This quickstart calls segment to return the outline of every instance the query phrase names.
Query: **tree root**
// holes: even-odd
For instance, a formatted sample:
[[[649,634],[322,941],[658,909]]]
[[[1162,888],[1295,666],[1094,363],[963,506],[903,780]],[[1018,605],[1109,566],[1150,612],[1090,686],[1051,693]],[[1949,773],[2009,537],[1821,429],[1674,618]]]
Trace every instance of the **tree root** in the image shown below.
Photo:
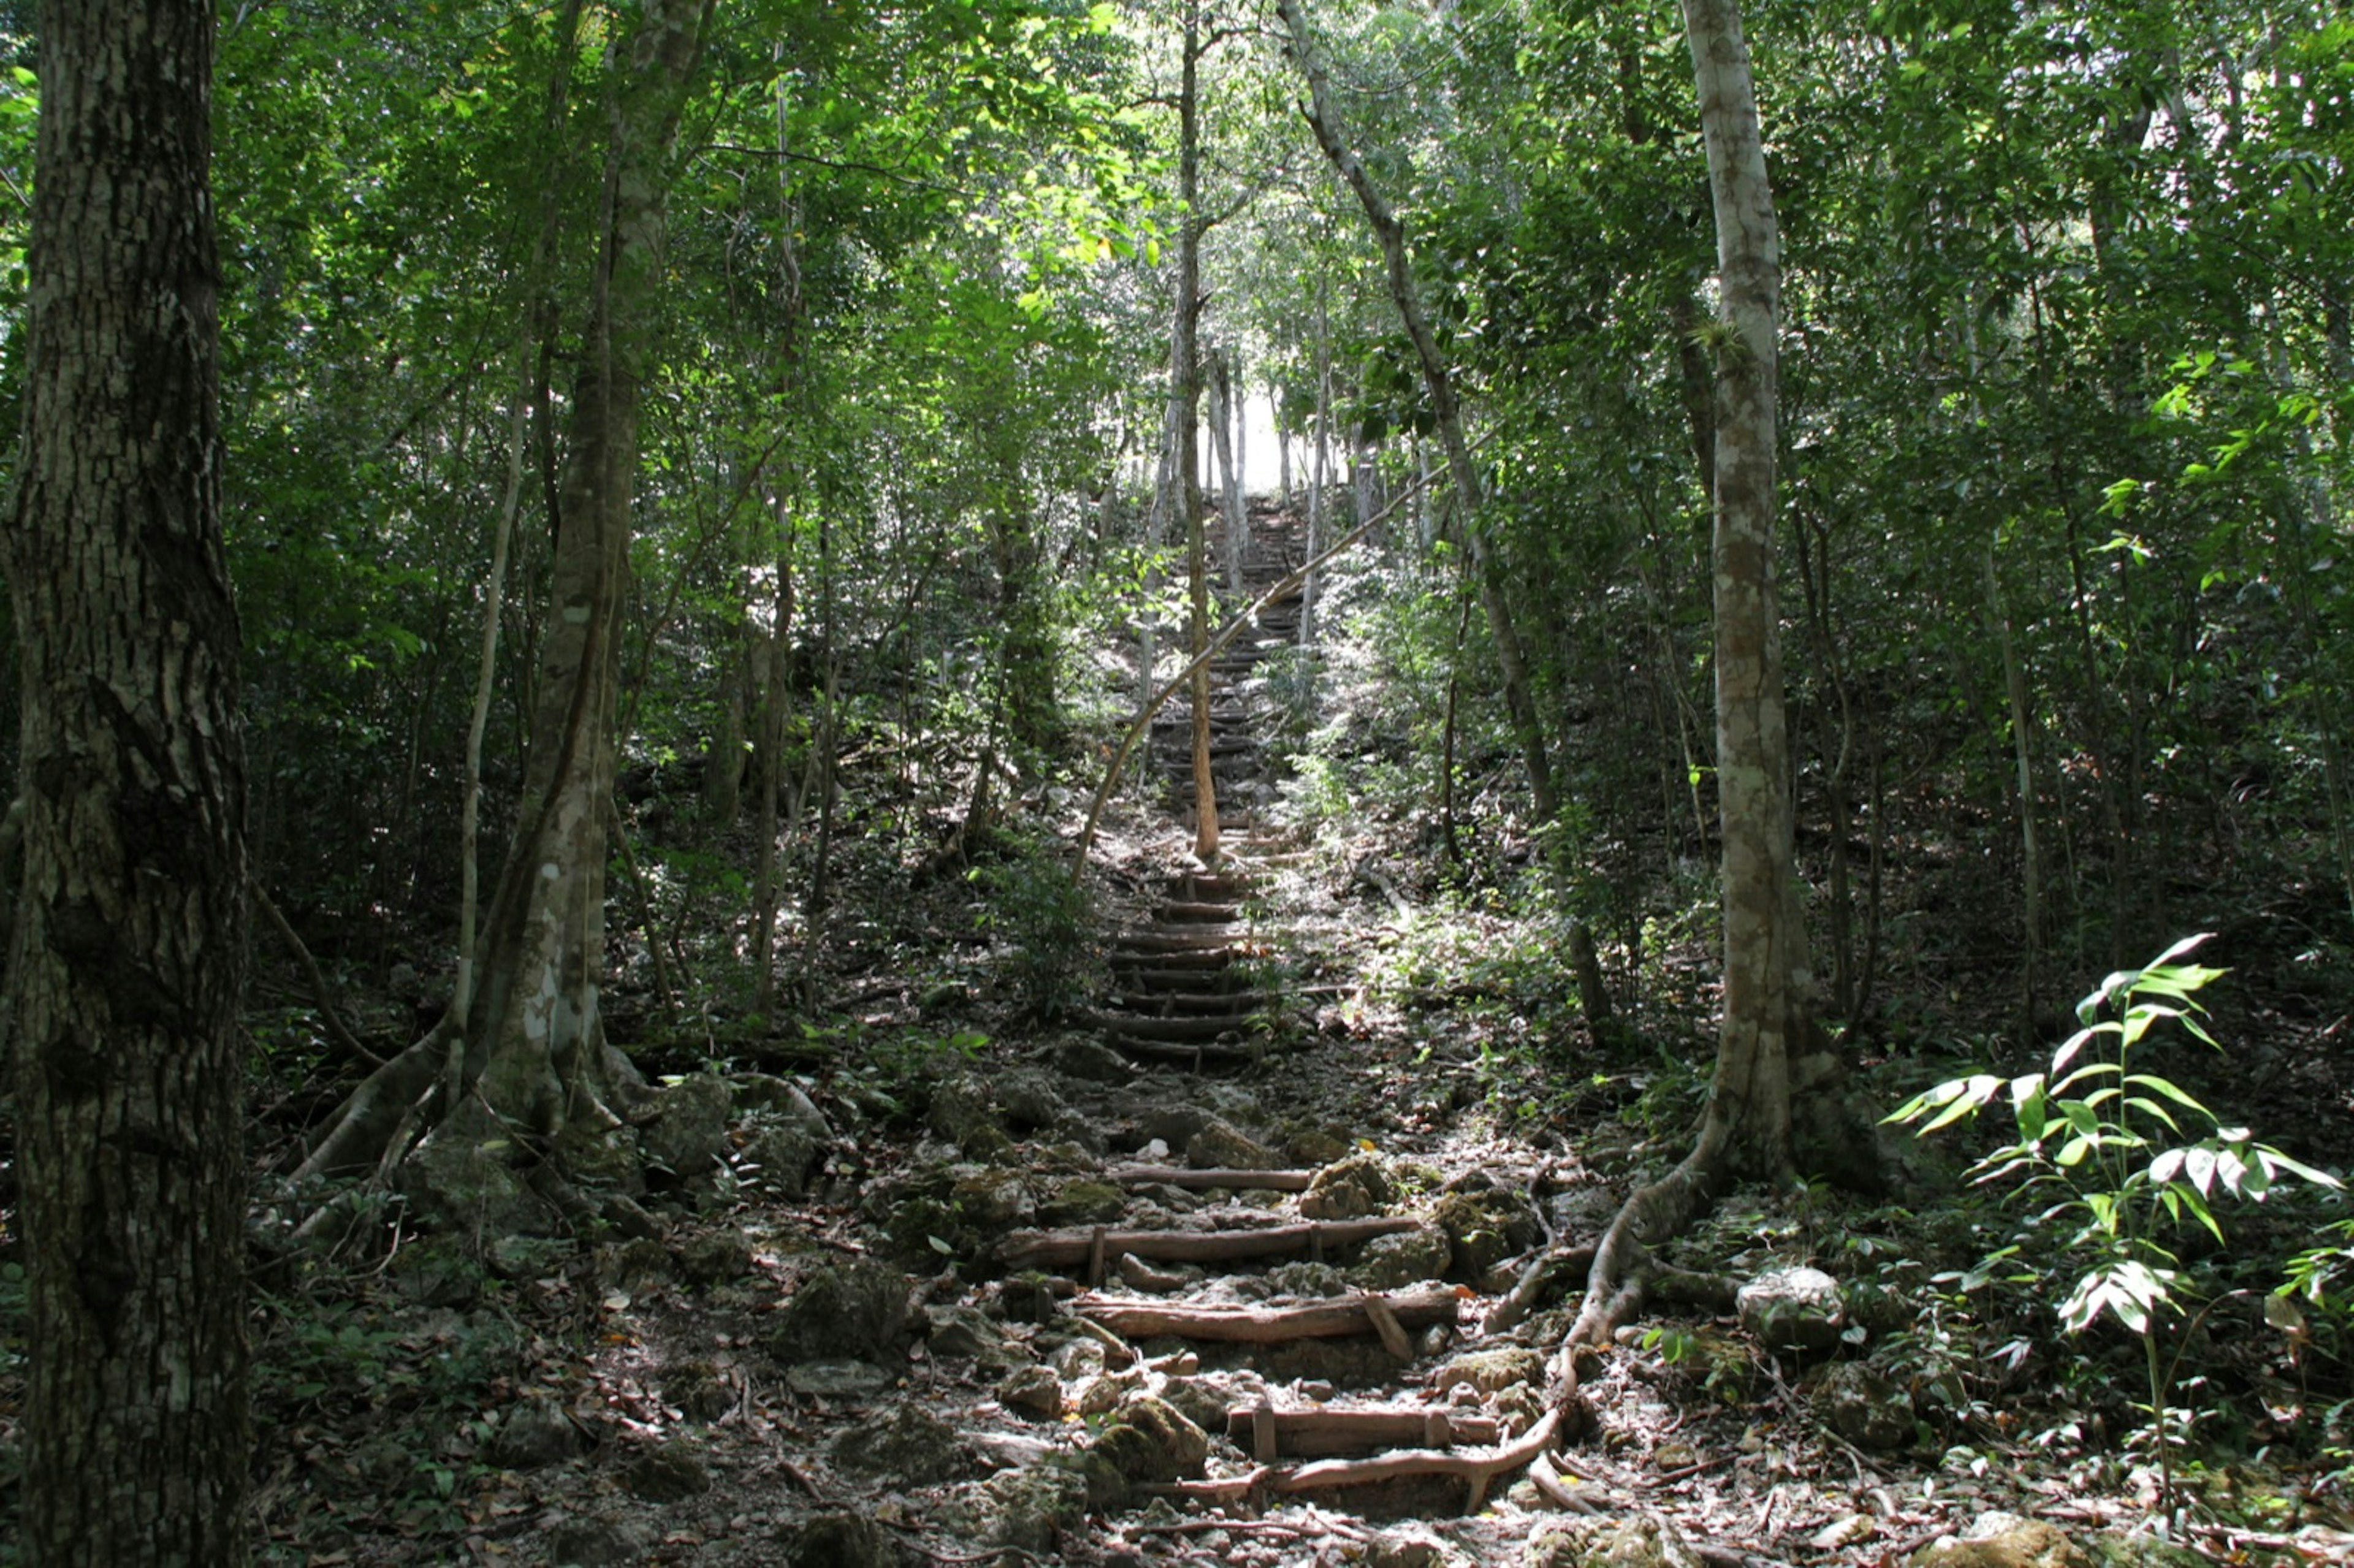
[[[1625,1202],[1596,1248],[1584,1302],[1555,1361],[1556,1380],[1575,1383],[1566,1374],[1571,1354],[1576,1347],[1603,1344],[1640,1309],[1650,1273],[1656,1268],[1649,1246],[1685,1230],[1713,1198],[1726,1165],[1725,1141],[1712,1118],[1691,1154],[1662,1179],[1637,1191]]]
[[[1281,1495],[1429,1477],[1457,1477],[1468,1482],[1467,1512],[1478,1511],[1494,1478],[1526,1466],[1550,1446],[1561,1420],[1559,1411],[1550,1411],[1518,1439],[1491,1450],[1474,1452],[1399,1450],[1368,1458],[1320,1460],[1286,1470],[1262,1466],[1240,1476],[1212,1480],[1181,1481],[1139,1489],[1146,1493],[1216,1501],[1231,1501],[1263,1491]]]
[[[413,1125],[422,1100],[438,1087],[457,1028],[453,1021],[446,1017],[430,1031],[371,1073],[355,1090],[330,1129],[292,1173],[295,1181],[339,1176],[352,1176],[386,1167],[394,1151],[405,1144],[404,1133]]]

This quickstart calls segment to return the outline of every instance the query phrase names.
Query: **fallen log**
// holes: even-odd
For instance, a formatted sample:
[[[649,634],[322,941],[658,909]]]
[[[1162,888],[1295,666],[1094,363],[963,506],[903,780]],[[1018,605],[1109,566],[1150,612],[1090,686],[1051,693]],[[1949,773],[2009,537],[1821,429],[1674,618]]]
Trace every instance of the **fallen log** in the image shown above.
[[[1106,1326],[1130,1340],[1172,1335],[1192,1340],[1260,1344],[1382,1332],[1381,1320],[1386,1315],[1394,1330],[1455,1323],[1460,1298],[1452,1288],[1395,1294],[1338,1298],[1288,1307],[1215,1306],[1082,1298],[1074,1308],[1083,1319]]]
[[[1495,1443],[1500,1430],[1492,1417],[1463,1414],[1431,1406],[1320,1407],[1284,1411],[1258,1405],[1235,1407],[1228,1412],[1228,1435],[1238,1441],[1250,1441],[1256,1459],[1267,1464],[1283,1457],[1310,1458],[1405,1447],[1444,1449],[1461,1445]]]
[[[1307,1191],[1316,1172],[1310,1170],[1273,1170],[1198,1169],[1152,1166],[1117,1167],[1108,1173],[1114,1181],[1129,1185],[1165,1184],[1183,1188],[1251,1189],[1292,1192]]]
[[[1378,1236],[1413,1230],[1424,1222],[1410,1218],[1395,1217],[1342,1221],[1306,1222],[1228,1231],[1077,1229],[1038,1233],[1016,1233],[1001,1244],[999,1257],[1012,1268],[1083,1263],[1092,1255],[1130,1254],[1150,1260],[1209,1263],[1304,1252],[1318,1257],[1326,1250],[1358,1245]]]

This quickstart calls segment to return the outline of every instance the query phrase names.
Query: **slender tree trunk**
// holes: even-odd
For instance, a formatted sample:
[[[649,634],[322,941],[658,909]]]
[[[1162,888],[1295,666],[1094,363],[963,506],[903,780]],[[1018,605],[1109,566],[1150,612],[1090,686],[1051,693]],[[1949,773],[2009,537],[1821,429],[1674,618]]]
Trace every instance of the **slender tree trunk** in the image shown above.
[[[1555,818],[1558,803],[1533,691],[1512,615],[1500,563],[1494,557],[1480,514],[1486,498],[1455,397],[1450,371],[1426,318],[1412,272],[1403,226],[1342,137],[1299,0],[1278,0],[1290,48],[1310,96],[1302,110],[1329,162],[1358,197],[1384,252],[1391,294],[1417,355],[1455,488],[1462,502],[1464,527],[1494,643],[1507,708],[1527,767],[1532,805],[1541,821]]]
[[[1320,275],[1316,324],[1315,356],[1316,380],[1312,466],[1307,506],[1308,536],[1307,554],[1312,561],[1319,553],[1329,519],[1329,482],[1331,463],[1331,377],[1329,306],[1329,280]],[[1304,649],[1313,648],[1317,639],[1317,614],[1320,594],[1320,573],[1311,568],[1304,582],[1298,644]]]
[[[576,389],[562,484],[551,596],[555,620],[543,649],[533,753],[514,848],[485,930],[482,987],[466,1021],[465,1083],[483,1108],[516,1131],[550,1137],[577,1117],[600,1121],[612,1081],[598,1006],[604,957],[605,816],[614,780],[613,727],[642,388],[649,376],[662,281],[666,164],[714,0],[646,0],[617,54],[599,263],[592,285],[588,357]]]
[[[18,1546],[32,1568],[241,1565],[249,1557],[241,1077],[238,1012],[246,969],[246,777],[239,703],[239,635],[222,546],[217,384],[217,265],[209,175],[214,8],[189,0],[51,0],[38,13],[40,84],[22,431],[5,546],[19,643],[23,872],[9,994],[27,1313]]]
[[[1225,564],[1229,590],[1239,595],[1244,589],[1244,562],[1247,546],[1247,530],[1241,469],[1241,420],[1236,415],[1234,394],[1238,382],[1231,371],[1229,358],[1225,350],[1214,350],[1205,359],[1215,456],[1223,477],[1222,497],[1225,538]]]
[[[2024,668],[2017,651],[2009,614],[2001,591],[1991,541],[1982,558],[1989,624],[1996,637],[2003,668],[2012,743],[2022,860],[2021,883],[2023,902],[2021,1028],[2033,1030],[2042,930],[2041,900],[2043,877],[2038,832],[2028,687]]]
[[[1279,378],[1271,372],[1267,383],[1272,424],[1278,459],[1279,503],[1288,509],[1293,498],[1293,476],[1291,458],[1291,443],[1284,424],[1283,392]]]
[[[1176,298],[1172,345],[1172,428],[1176,442],[1177,503],[1187,538],[1190,609],[1188,647],[1197,660],[1210,635],[1208,565],[1198,481],[1198,411],[1202,370],[1198,338],[1201,310],[1200,243],[1203,227],[1199,212],[1198,174],[1200,149],[1198,74],[1203,49],[1199,3],[1188,3],[1184,20],[1180,103],[1180,222]],[[1214,863],[1220,852],[1215,787],[1211,758],[1209,673],[1204,664],[1193,679],[1191,735],[1195,819],[1194,853],[1205,863]]]
[[[779,803],[785,771],[785,741],[790,700],[790,664],[794,604],[793,565],[793,519],[781,504],[776,518],[778,539],[769,625],[761,648],[762,674],[757,723],[756,810],[752,962],[756,1010],[766,1015],[773,1010],[775,996],[775,940],[779,902]]]
[[[1724,1009],[1712,1093],[1695,1148],[1668,1176],[1632,1195],[1598,1245],[1585,1302],[1568,1337],[1572,1344],[1602,1340],[1638,1306],[1647,1247],[1682,1229],[1730,1176],[1784,1177],[1791,1162],[1790,1044],[1806,1022],[1808,960],[1797,898],[1774,557],[1779,264],[1777,229],[1763,153],[1748,55],[1735,0],[1683,0],[1718,233],[1723,341],[1716,362],[1714,578],[1717,736],[1724,937]]]

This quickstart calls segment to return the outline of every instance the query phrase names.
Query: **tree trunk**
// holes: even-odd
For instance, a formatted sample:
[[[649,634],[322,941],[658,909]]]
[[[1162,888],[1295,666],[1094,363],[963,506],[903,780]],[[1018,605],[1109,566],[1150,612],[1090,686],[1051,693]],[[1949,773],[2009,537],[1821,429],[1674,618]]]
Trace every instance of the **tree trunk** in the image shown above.
[[[604,952],[605,806],[612,792],[620,620],[624,607],[642,388],[649,376],[659,305],[668,156],[714,0],[647,0],[617,54],[598,268],[593,278],[587,357],[577,386],[562,481],[551,592],[554,622],[543,647],[531,758],[515,838],[483,935],[482,987],[466,1021],[462,1085],[511,1132],[551,1138],[575,1118],[603,1119],[613,1082],[598,1008]]]
[[[1310,93],[1303,111],[1329,162],[1358,197],[1384,252],[1392,298],[1416,350],[1455,487],[1462,502],[1464,528],[1495,648],[1508,712],[1526,763],[1534,813],[1542,821],[1553,820],[1558,805],[1534,696],[1500,567],[1490,546],[1480,512],[1486,498],[1454,395],[1451,375],[1422,306],[1405,245],[1404,228],[1352,150],[1344,143],[1299,0],[1278,0],[1292,53]]]
[[[40,80],[22,442],[5,546],[19,637],[24,865],[10,992],[29,1353],[23,1407],[21,1552],[30,1565],[242,1564],[249,1557],[239,1009],[246,959],[246,777],[239,705],[239,631],[222,547],[217,367],[218,275],[209,178],[214,7],[185,0],[80,0],[39,7]]]
[[[1197,661],[1210,636],[1206,548],[1199,490],[1198,407],[1202,371],[1198,343],[1201,309],[1200,244],[1203,228],[1198,201],[1199,133],[1198,68],[1203,50],[1198,4],[1188,4],[1184,20],[1180,103],[1179,230],[1177,281],[1172,349],[1172,423],[1176,444],[1176,501],[1187,541],[1190,606],[1188,649]],[[1214,863],[1220,853],[1216,797],[1210,749],[1210,680],[1206,664],[1196,669],[1192,684],[1192,768],[1194,788],[1195,855],[1205,863]]]
[[[1774,561],[1779,238],[1763,153],[1749,60],[1735,0],[1684,0],[1718,234],[1721,302],[1716,373],[1714,547],[1716,711],[1724,940],[1723,1011],[1712,1090],[1695,1148],[1669,1175],[1630,1197],[1600,1244],[1570,1344],[1599,1342],[1638,1305],[1646,1247],[1683,1228],[1729,1177],[1786,1177],[1791,1165],[1790,1044],[1808,1022],[1808,960],[1797,895]]]
[[[1248,542],[1241,468],[1241,427],[1234,396],[1236,381],[1230,372],[1228,355],[1222,350],[1214,350],[1206,358],[1214,451],[1223,478],[1222,495],[1225,538],[1225,566],[1230,591],[1238,595],[1244,591],[1244,561]]]

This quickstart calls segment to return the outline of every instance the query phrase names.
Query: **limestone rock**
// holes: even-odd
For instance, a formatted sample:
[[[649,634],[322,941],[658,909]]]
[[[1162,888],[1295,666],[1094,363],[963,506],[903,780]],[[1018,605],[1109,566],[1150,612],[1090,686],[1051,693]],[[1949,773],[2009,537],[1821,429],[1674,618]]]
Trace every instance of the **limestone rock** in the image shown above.
[[[877,1361],[902,1354],[908,1340],[910,1281],[899,1271],[865,1259],[822,1267],[809,1276],[785,1303],[770,1336],[770,1349],[779,1361],[793,1362],[849,1359]]]
[[[1134,1394],[1119,1401],[1113,1423],[1096,1439],[1093,1449],[1106,1457],[1129,1479],[1146,1482],[1167,1481],[1202,1475],[1208,1453],[1207,1434],[1167,1400],[1150,1394]]]
[[[534,1469],[562,1461],[578,1452],[584,1445],[583,1435],[562,1406],[553,1399],[531,1396],[510,1410],[488,1446],[487,1457],[492,1464],[518,1470]]]
[[[897,1545],[884,1526],[853,1512],[836,1512],[818,1515],[780,1532],[778,1541],[786,1568],[896,1568],[902,1559]]]
[[[1458,1560],[1443,1541],[1426,1527],[1410,1527],[1377,1531],[1367,1541],[1363,1561],[1367,1568],[1443,1568]]]
[[[2093,1558],[2056,1527],[2043,1520],[2029,1520],[1998,1510],[1980,1514],[1962,1538],[1944,1537],[1914,1552],[1909,1560],[1910,1568],[2093,1568]]]
[[[1434,1220],[1449,1237],[1452,1252],[1450,1270],[1454,1277],[1478,1285],[1497,1264],[1532,1246],[1543,1235],[1538,1217],[1527,1199],[1516,1192],[1499,1190],[1452,1192],[1442,1197],[1434,1213]]]
[[[1050,1369],[1039,1364],[1016,1369],[999,1384],[996,1397],[1005,1408],[1044,1421],[1059,1420],[1065,1398],[1061,1382]]]
[[[1511,1346],[1465,1351],[1433,1371],[1430,1385],[1434,1392],[1442,1393],[1457,1385],[1468,1385],[1485,1394],[1495,1394],[1513,1387],[1543,1384],[1545,1374],[1545,1358],[1540,1351],[1524,1347]]]
[[[1283,1150],[1288,1160],[1300,1166],[1321,1167],[1345,1159],[1354,1146],[1346,1136],[1329,1128],[1311,1126],[1288,1129]]]
[[[709,1491],[713,1483],[706,1463],[688,1445],[673,1442],[656,1446],[625,1467],[620,1478],[626,1490],[642,1500],[659,1504],[679,1501]]]
[[[1396,1198],[1396,1187],[1384,1161],[1377,1155],[1358,1152],[1318,1171],[1299,1203],[1299,1212],[1310,1219],[1337,1220],[1366,1217],[1383,1213]]]
[[[546,1561],[557,1568],[631,1568],[646,1561],[658,1543],[658,1532],[649,1520],[583,1518],[566,1520],[548,1531],[544,1548]]]
[[[995,1085],[995,1100],[1002,1123],[1010,1132],[1020,1134],[1055,1127],[1066,1111],[1065,1104],[1051,1077],[1036,1068],[1018,1068],[1000,1075]]]
[[[706,1289],[741,1280],[753,1271],[751,1243],[740,1230],[725,1226],[691,1236],[679,1249],[677,1266],[681,1277],[689,1284]]]
[[[959,1478],[971,1470],[971,1456],[955,1427],[912,1402],[900,1402],[839,1434],[830,1447],[835,1466],[873,1477],[896,1487],[927,1486]]]
[[[985,1166],[959,1176],[949,1190],[949,1205],[960,1224],[982,1236],[992,1236],[1030,1223],[1036,1217],[1036,1203],[1024,1176],[1018,1171]]]
[[[1697,1560],[1671,1526],[1647,1519],[1604,1518],[1550,1519],[1540,1524],[1530,1539],[1525,1560],[1528,1568],[1687,1568]]]
[[[987,1086],[977,1074],[960,1073],[935,1089],[928,1107],[927,1120],[933,1131],[970,1153],[977,1152],[983,1145],[993,1143],[1002,1147],[1010,1141],[995,1119]]]
[[[737,1392],[712,1362],[697,1360],[675,1365],[664,1371],[661,1387],[663,1401],[691,1422],[705,1423],[716,1421],[735,1406]]]
[[[1365,1245],[1357,1265],[1348,1272],[1352,1282],[1363,1288],[1378,1291],[1396,1290],[1425,1281],[1444,1278],[1451,1265],[1454,1247],[1447,1234],[1437,1226],[1426,1224],[1410,1231],[1375,1237]]]
[[[1211,1118],[1188,1139],[1185,1146],[1188,1163],[1197,1169],[1267,1170],[1278,1168],[1281,1160],[1275,1152],[1223,1119]]]
[[[774,1197],[799,1197],[807,1191],[810,1173],[822,1158],[831,1136],[801,1125],[761,1121],[747,1127],[740,1150],[738,1169],[747,1180]]]
[[[1091,1037],[1066,1038],[1054,1049],[1053,1063],[1055,1070],[1067,1077],[1097,1083],[1122,1083],[1135,1075],[1135,1067],[1116,1050]]]
[[[656,1171],[667,1172],[673,1184],[697,1183],[713,1173],[727,1150],[727,1132],[733,1111],[734,1090],[726,1080],[711,1074],[694,1074],[663,1089],[653,1097],[652,1120],[640,1132],[647,1163]]]
[[[987,1480],[980,1489],[980,1537],[990,1544],[1039,1553],[1053,1548],[1059,1534],[1082,1523],[1088,1503],[1088,1482],[1083,1474],[1060,1465],[1047,1464],[1004,1472]]]
[[[1127,1205],[1127,1193],[1118,1186],[1095,1179],[1081,1177],[1062,1181],[1039,1211],[1041,1219],[1049,1225],[1108,1224],[1119,1219]]]
[[[532,1191],[523,1176],[507,1162],[514,1148],[510,1135],[471,1099],[452,1113],[402,1161],[399,1181],[408,1206],[451,1234],[475,1237],[542,1237],[558,1234],[562,1222],[555,1208]]]
[[[1769,1350],[1818,1353],[1834,1349],[1846,1324],[1844,1306],[1836,1280],[1819,1269],[1799,1266],[1770,1270],[1744,1285],[1736,1295],[1736,1306],[1742,1326]]]
[[[1840,1435],[1860,1448],[1882,1452],[1902,1447],[1914,1437],[1914,1412],[1909,1393],[1862,1363],[1848,1362],[1832,1367],[1819,1388],[1829,1423]]]
[[[970,1359],[998,1371],[1007,1370],[1022,1359],[1022,1352],[1011,1344],[999,1324],[979,1308],[951,1305],[925,1308],[925,1339],[932,1355]]]

